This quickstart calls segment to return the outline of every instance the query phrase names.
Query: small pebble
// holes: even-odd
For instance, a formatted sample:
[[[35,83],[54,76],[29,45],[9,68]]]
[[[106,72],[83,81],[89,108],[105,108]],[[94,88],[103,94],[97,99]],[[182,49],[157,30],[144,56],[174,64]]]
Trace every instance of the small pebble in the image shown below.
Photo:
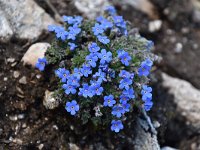
[[[27,81],[25,76],[23,76],[19,81],[20,84],[27,84]]]
[[[57,125],[53,125],[53,129],[58,130],[58,126]]]
[[[6,77],[5,76],[3,80],[6,81],[9,79]]]
[[[13,74],[14,78],[18,78],[20,76],[20,72],[18,71],[14,71]]]
[[[7,62],[12,63],[16,60],[13,58],[9,58],[8,57]]]
[[[175,47],[175,52],[177,53],[181,53],[183,48],[183,47],[182,43],[177,43]]]
[[[19,114],[18,117],[18,119],[24,119],[25,115],[23,114]]]
[[[13,116],[9,116],[9,119],[12,121],[17,121],[18,119],[19,118],[15,115]]]
[[[151,32],[155,32],[159,30],[160,30],[160,29],[162,25],[162,21],[160,20],[157,20],[149,22],[149,31]]]
[[[18,144],[21,145],[22,145],[23,141],[20,139],[17,138],[13,139],[13,142]]]
[[[15,62],[11,64],[11,68],[12,67],[16,66],[17,62]]]
[[[38,73],[36,76],[37,79],[40,79],[41,77],[40,73],[39,75]]]
[[[27,127],[26,123],[23,123],[22,126],[22,128],[26,128]]]
[[[39,150],[43,150],[42,149],[44,146],[44,144],[40,144],[38,147]]]

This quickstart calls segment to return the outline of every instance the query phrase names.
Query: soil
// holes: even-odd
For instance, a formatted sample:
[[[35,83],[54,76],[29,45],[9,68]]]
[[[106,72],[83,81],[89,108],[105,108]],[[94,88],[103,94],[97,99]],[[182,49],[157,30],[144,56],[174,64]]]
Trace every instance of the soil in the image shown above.
[[[50,149],[60,149],[58,148],[68,149],[77,146],[69,143],[77,143],[77,145],[85,149],[92,147],[95,149],[106,148],[110,149],[114,147],[118,147],[118,149],[132,149],[130,144],[127,148],[127,143],[122,141],[119,146],[119,140],[120,138],[113,135],[107,135],[105,131],[99,131],[95,133],[90,133],[90,128],[85,126],[81,126],[77,123],[74,127],[73,118],[67,117],[66,112],[62,106],[54,110],[48,110],[43,106],[42,101],[46,89],[52,90],[55,87],[52,87],[54,80],[50,72],[46,75],[28,66],[24,67],[20,61],[23,55],[32,42],[20,41],[12,39],[9,44],[0,44],[0,104],[0,149],[35,149],[39,148]],[[180,10],[182,5],[186,7],[185,5],[177,3],[172,7],[174,12],[178,14],[175,19],[168,16],[163,13],[163,10],[171,5],[171,1],[167,2],[162,0],[163,4],[158,0],[151,0],[156,4],[160,14],[160,18],[163,22],[161,30],[154,33],[148,32],[148,24],[150,20],[147,15],[142,13],[137,10],[130,8],[124,11],[118,6],[119,13],[135,25],[135,27],[139,27],[141,35],[149,39],[155,40],[155,53],[163,57],[163,61],[156,67],[172,75],[187,80],[200,89],[200,72],[197,70],[200,70],[199,60],[200,52],[197,50],[200,42],[199,40],[200,33],[197,28],[198,24],[193,25],[191,18],[191,11],[189,10],[184,13]],[[160,141],[161,145],[167,145],[179,148],[182,139],[180,133],[180,137],[165,137],[170,135],[165,133],[169,132],[168,124],[170,120],[166,118],[158,117],[156,118],[161,124],[161,130],[159,130]],[[50,0],[60,15],[75,15],[80,14],[70,1],[60,0],[62,1]],[[48,12],[53,18],[55,14],[44,1],[40,0],[35,1]],[[52,37],[49,35],[45,35],[37,41],[51,41]],[[175,47],[177,43],[181,43],[183,46],[182,52],[176,52]],[[26,84],[19,83],[19,81],[24,75],[27,80]],[[17,78],[13,76],[15,70],[21,74]],[[106,140],[102,143],[99,143],[99,139],[109,139],[111,140]],[[128,130],[124,131],[126,135],[132,134]],[[155,96],[155,101],[159,100],[158,96]],[[184,24],[182,24],[181,18],[184,18]],[[149,115],[154,116],[154,110]],[[159,104],[155,105],[161,109]],[[14,58],[14,61],[13,61],[8,58]],[[129,11],[134,12],[129,15]],[[156,88],[160,89],[156,84]],[[164,113],[164,109],[160,111]],[[176,138],[176,142],[172,140]],[[180,132],[184,132],[182,129]]]

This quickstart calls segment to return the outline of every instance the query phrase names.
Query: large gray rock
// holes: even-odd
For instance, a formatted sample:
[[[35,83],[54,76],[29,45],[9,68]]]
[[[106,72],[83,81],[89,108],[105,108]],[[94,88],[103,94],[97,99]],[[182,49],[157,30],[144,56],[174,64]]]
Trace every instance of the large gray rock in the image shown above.
[[[168,93],[172,95],[173,97],[173,101],[176,106],[175,110],[173,111],[180,115],[178,116],[176,117],[183,118],[184,118],[187,125],[191,126],[198,131],[200,130],[200,91],[194,87],[188,82],[180,79],[171,77],[168,75],[164,73],[162,73],[163,84],[162,82],[163,87],[168,89]]]
[[[146,120],[144,120],[140,118],[138,118],[136,122],[136,124],[134,128],[135,134],[135,138],[133,140],[134,145],[133,148],[135,150],[160,150],[160,147],[157,140],[157,136],[156,133],[152,132],[148,132],[152,130],[150,126],[149,126],[151,122],[149,122]],[[153,128],[152,126],[153,130],[155,130],[154,127]]]
[[[100,15],[104,10],[106,6],[110,5],[111,4],[107,1],[109,0],[97,0],[93,1],[87,0],[75,0],[74,3],[75,7],[87,17],[91,19],[96,17]]]
[[[156,7],[152,4],[150,0],[123,0],[125,1],[121,0],[111,0],[111,2],[115,5],[117,5],[123,7],[121,8],[125,10],[129,7],[135,8],[136,9],[146,14],[152,19],[156,19],[160,18],[158,16],[157,10],[156,12]],[[129,13],[134,13],[134,11],[130,11]]]
[[[13,35],[17,38],[21,39],[25,39],[32,40],[36,39],[42,34],[44,30],[47,30],[47,26],[54,23],[54,20],[40,7],[32,0],[0,0],[0,24],[2,28],[3,26],[3,31],[1,28],[0,35],[0,39],[4,42],[8,41]]]
[[[1,26],[0,33],[0,41],[5,41],[6,42],[13,36],[13,32],[11,28],[10,29],[10,25],[8,21],[5,16],[4,12],[0,10],[0,28]]]

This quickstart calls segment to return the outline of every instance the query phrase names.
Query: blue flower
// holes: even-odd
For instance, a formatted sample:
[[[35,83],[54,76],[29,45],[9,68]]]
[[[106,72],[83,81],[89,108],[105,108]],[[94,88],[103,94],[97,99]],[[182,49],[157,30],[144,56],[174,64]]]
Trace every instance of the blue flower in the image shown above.
[[[107,19],[102,19],[101,21],[101,25],[103,28],[105,30],[113,27],[113,23],[108,21]]]
[[[88,77],[89,74],[92,74],[92,71],[90,67],[86,65],[83,65],[82,69],[81,67],[81,74],[82,72],[83,76]]]
[[[76,91],[75,87],[70,84],[63,84],[62,88],[66,91],[65,92],[67,95],[71,93],[71,94],[75,94],[76,92]]]
[[[147,86],[148,85],[144,85],[143,84],[141,93],[142,95],[142,99],[143,101],[147,101],[152,100],[152,96],[151,91],[152,93],[152,88]]]
[[[98,56],[101,60],[100,61],[101,64],[105,64],[106,62],[109,63],[112,59],[112,53],[111,52],[107,52],[104,48],[103,50],[102,48],[101,53],[100,52]]]
[[[135,98],[134,92],[133,88],[129,88],[128,90],[123,90],[122,94],[126,96],[131,99]]]
[[[106,11],[111,15],[116,15],[116,9],[112,6],[107,6],[105,10]]]
[[[131,73],[129,73],[129,72],[125,70],[121,70],[119,74],[119,77],[126,78],[130,78],[131,77]]]
[[[76,38],[76,33],[75,33],[71,31],[72,32],[68,32],[67,39],[69,40],[72,39],[70,40],[75,40]]]
[[[84,87],[80,88],[79,89],[79,93],[77,94],[86,98],[89,97],[93,97],[95,93],[94,92],[92,88],[92,87],[85,83],[82,85]]]
[[[95,25],[96,26],[92,27],[92,32],[93,30],[94,35],[98,35],[103,33],[104,31],[103,26],[98,23],[95,23]]]
[[[119,86],[120,89],[126,88],[124,89],[128,90],[130,85],[132,84],[132,80],[128,78],[125,78],[121,80]]]
[[[56,32],[56,36],[57,38],[61,38],[63,41],[66,40],[67,36],[68,36],[68,32],[66,31],[65,30],[63,27],[59,27],[54,31]]]
[[[130,104],[126,103],[125,103],[123,104],[122,105],[123,109],[124,107],[125,112],[129,112],[130,110]]]
[[[80,86],[79,81],[79,80],[76,76],[72,75],[71,75],[66,79],[68,79],[67,82],[68,85],[72,85],[74,87],[79,87]]]
[[[76,35],[80,33],[81,31],[81,30],[77,25],[73,25],[73,26],[68,28],[69,30],[69,32],[74,33]]]
[[[146,59],[146,60],[142,62],[140,68],[138,68],[138,75],[141,76],[148,76],[150,72],[151,68],[153,64],[153,63],[150,59]]]
[[[105,79],[106,75],[100,68],[98,71],[99,72],[96,72],[93,76],[93,78],[98,78],[97,82],[102,83],[103,81],[107,81],[106,77]]]
[[[71,16],[63,16],[62,19],[63,17],[63,21],[68,23],[69,24],[74,24],[75,22],[74,18]]]
[[[130,100],[128,96],[124,95],[120,95],[120,102],[121,104],[125,104]]]
[[[111,130],[116,132],[117,134],[121,129],[125,128],[124,127],[122,123],[121,120],[112,120],[111,124],[112,124],[111,126]]]
[[[72,25],[76,24],[77,25],[81,23],[83,19],[81,16],[74,16],[76,17],[68,16],[63,16],[63,21],[68,23],[68,24]]]
[[[74,68],[74,72],[73,75],[77,77],[79,80],[83,75],[80,68]]]
[[[96,68],[96,63],[98,60],[98,58],[95,54],[91,53],[90,54],[86,56],[87,63],[94,68],[95,66]]]
[[[75,23],[75,24],[79,25],[82,21],[83,19],[84,18],[80,16],[76,16],[74,17]]]
[[[56,75],[60,78],[62,82],[66,82],[67,79],[70,74],[70,72],[64,68],[59,68],[59,69],[55,71]]]
[[[98,35],[97,37],[100,42],[104,44],[107,44],[111,41],[105,36]]]
[[[122,64],[126,65],[124,66],[129,66],[129,62],[131,59],[131,58],[128,52],[126,52],[123,50],[119,50],[118,53],[118,58],[121,60]]]
[[[104,96],[104,106],[107,106],[112,107],[115,103],[116,105],[116,100],[115,102],[114,97],[113,95],[107,95],[109,96]]]
[[[126,23],[123,18],[122,16],[114,16],[113,18],[114,22],[117,27],[124,28],[125,30],[126,26]]]
[[[53,31],[56,32],[58,27],[59,26],[53,25],[48,25],[48,31],[53,32]]]
[[[120,105],[115,105],[112,110],[112,115],[113,115],[119,118],[125,113],[125,109]]]
[[[109,67],[108,69],[108,64],[104,63],[106,64],[101,64],[100,63],[99,68],[103,70],[101,71],[105,71],[103,72],[108,73]]]
[[[70,47],[71,52],[72,51],[78,46],[76,44],[69,42],[68,44]]]
[[[149,100],[147,101],[145,101],[144,106],[145,111],[149,111],[152,107],[153,106],[153,102]]]
[[[96,19],[96,21],[100,23],[104,21],[105,20],[107,20],[102,16],[98,16]]]
[[[100,49],[100,47],[94,42],[92,42],[92,43],[88,45],[88,48],[91,53],[95,53],[99,51]]]
[[[68,113],[69,111],[71,115],[75,115],[78,110],[79,112],[79,106],[76,101],[77,100],[72,100],[72,102],[67,102],[65,108],[67,111]]]
[[[36,69],[37,67],[40,71],[44,71],[45,66],[47,65],[47,61],[45,57],[43,58],[39,58],[35,66],[36,66]]]
[[[103,87],[100,87],[102,86],[98,83],[94,83],[96,84],[91,85],[91,90],[95,93],[93,94],[100,95],[101,95],[103,91]]]

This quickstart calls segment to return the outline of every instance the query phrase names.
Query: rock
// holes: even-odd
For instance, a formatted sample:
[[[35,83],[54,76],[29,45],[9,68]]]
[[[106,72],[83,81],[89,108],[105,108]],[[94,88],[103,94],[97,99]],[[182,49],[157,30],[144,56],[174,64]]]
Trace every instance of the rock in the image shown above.
[[[194,87],[188,82],[180,79],[171,77],[168,75],[164,73],[162,73],[163,84],[162,82],[162,84],[164,88],[168,88],[168,93],[174,96],[173,102],[175,103],[176,107],[177,108],[173,111],[176,111],[177,115],[177,117],[185,119],[184,123],[185,122],[189,125],[196,129],[196,131],[200,130],[200,116],[199,118],[200,110],[200,91]]]
[[[76,144],[70,143],[69,144],[69,149],[72,150],[80,150],[80,149]]]
[[[200,89],[200,70],[199,60],[200,56],[200,52],[198,49],[200,41],[200,31],[190,28],[190,29],[189,33],[181,33],[171,29],[171,30],[163,26],[162,31],[164,33],[159,33],[159,36],[157,36],[157,44],[155,45],[155,49],[156,53],[159,53],[163,58],[162,64],[160,65],[163,65],[162,69],[169,74],[178,76],[178,77],[188,81],[194,85],[196,87]],[[163,38],[158,38],[160,37],[165,37]]]
[[[39,58],[43,58],[46,51],[49,46],[50,48],[50,44],[48,43],[36,43],[32,45],[31,45],[27,51],[24,55],[21,61],[22,61],[24,65],[32,65],[30,66],[34,67],[38,59]]]
[[[59,106],[60,101],[57,99],[53,97],[53,92],[51,92],[47,90],[45,92],[45,96],[43,100],[43,105],[48,109],[53,109]]]
[[[15,61],[15,58],[9,58],[8,57],[7,62],[12,63],[16,62]]]
[[[19,83],[22,84],[27,84],[27,81],[26,76],[22,76],[24,77],[20,78]]]
[[[166,146],[160,149],[163,150],[179,150],[171,147]]]
[[[54,24],[55,23],[53,19],[40,7],[33,1],[27,0],[0,0],[0,11],[1,9],[0,16],[0,26],[3,27],[3,31],[1,27],[0,35],[0,39],[7,41],[14,35],[17,38],[21,39],[34,40],[41,36],[44,30],[47,30],[47,26],[50,24]]]
[[[98,16],[103,12],[105,7],[111,4],[107,1],[109,0],[97,0],[93,1],[87,0],[75,0],[74,3],[74,4],[78,10],[88,17],[88,18],[92,19]]]
[[[20,72],[18,71],[14,71],[13,73],[13,77],[16,78],[18,78],[20,76]]]
[[[149,129],[151,130],[149,127],[149,125],[147,121],[140,118],[138,118],[136,124],[134,128],[135,133],[135,137],[133,141],[134,145],[133,148],[135,150],[160,150],[160,147],[157,140],[157,135],[155,133],[147,132]]]
[[[11,28],[10,29],[10,25],[8,21],[5,17],[5,15],[0,9],[0,28],[1,26],[0,35],[0,41],[7,42],[8,42],[13,35],[13,32]]]
[[[180,149],[183,150],[200,150],[200,135],[196,135],[195,137],[191,137],[191,138],[187,140],[183,140],[180,145]]]
[[[112,3],[115,5],[121,6],[123,10],[124,9],[127,9],[127,7],[131,7],[136,9],[144,13],[150,17],[152,19],[157,19],[159,18],[158,14],[156,10],[156,8],[151,1],[147,0],[124,0],[126,1],[118,0],[111,0],[111,4]]]
[[[160,137],[160,141],[165,143],[171,143],[171,146],[176,146],[180,145],[181,141],[187,141],[200,133],[200,116],[199,118],[200,110],[200,90],[197,89],[188,82],[184,80],[177,78],[172,77],[162,72],[155,73],[156,77],[155,80],[151,80],[154,82],[153,88],[154,90],[153,96],[154,106],[151,113],[153,120],[157,120],[160,122],[161,126],[157,129]]]
[[[150,22],[149,23],[149,30],[150,32],[154,32],[159,31],[162,25],[162,21],[160,20],[155,20]]]
[[[12,121],[17,121],[18,119],[17,115],[13,115],[8,117],[10,118],[9,119]]]

